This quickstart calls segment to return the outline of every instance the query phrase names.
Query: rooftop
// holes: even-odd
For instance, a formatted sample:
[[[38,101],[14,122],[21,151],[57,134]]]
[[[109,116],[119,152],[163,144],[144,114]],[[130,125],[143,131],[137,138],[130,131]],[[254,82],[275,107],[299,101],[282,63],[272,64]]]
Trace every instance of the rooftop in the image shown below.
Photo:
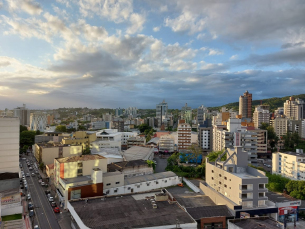
[[[5,173],[0,173],[0,180],[4,180],[16,178],[19,178],[19,174],[17,173],[11,173],[7,172]]]
[[[200,207],[186,208],[187,212],[196,220],[198,220],[202,218],[216,217],[221,216],[230,217],[234,217],[234,216],[230,211],[226,205],[216,205],[214,206],[204,206]]]
[[[126,161],[138,160],[140,159],[147,160],[153,153],[154,149],[152,148],[137,146],[133,146],[124,152],[123,155]]]
[[[20,182],[18,173],[0,173],[0,192],[2,192],[15,189],[19,189],[20,187]]]
[[[301,201],[299,200],[294,198],[286,194],[281,194],[268,191],[269,192],[265,192],[265,195],[269,198],[267,199],[275,203],[285,202],[296,201]]]
[[[253,229],[276,229],[280,228],[276,225],[280,224],[276,221],[267,217],[259,217],[257,218],[249,218],[239,219],[229,220],[229,222],[241,228],[250,229],[250,228]]]
[[[206,206],[216,206],[216,204],[209,198],[211,197],[202,194],[196,193],[184,193],[182,194],[172,194],[174,198],[178,201],[180,205],[184,206],[186,208],[194,208]]]
[[[112,163],[107,165],[107,171],[110,172],[119,171],[123,171],[124,169],[125,168],[143,166],[148,166],[147,162],[145,160],[139,159],[141,160],[125,161]]]
[[[150,201],[145,199],[145,196],[154,196],[154,193],[146,193],[146,195],[140,195],[141,198],[138,198],[139,195],[131,195],[120,197],[108,197],[102,202],[100,198],[89,200],[87,205],[85,201],[71,201],[70,203],[84,224],[88,227],[93,229],[102,228],[108,229],[136,228],[159,227],[167,225],[177,225],[177,218],[180,224],[195,223],[189,215],[176,204],[170,204],[166,201],[157,201],[157,208],[154,209]]]
[[[301,157],[305,157],[305,154],[303,153],[299,153],[288,151],[286,152],[278,152],[278,153],[290,155],[295,156]]]
[[[65,179],[61,178],[62,180],[65,184],[76,183],[80,182],[89,181],[91,180],[91,176],[80,176],[72,178],[67,178]]]
[[[79,155],[81,156],[76,156],[60,158],[54,158],[60,163],[65,163],[81,161],[86,161],[93,160],[106,159],[105,157],[98,155]]]
[[[159,179],[173,177],[177,176],[174,172],[168,171],[166,172],[157,173],[146,175],[138,176],[127,178],[124,179],[124,184],[127,185],[138,183],[149,181],[153,181]]]
[[[54,163],[52,164],[47,165],[48,168],[50,169],[54,169]]]

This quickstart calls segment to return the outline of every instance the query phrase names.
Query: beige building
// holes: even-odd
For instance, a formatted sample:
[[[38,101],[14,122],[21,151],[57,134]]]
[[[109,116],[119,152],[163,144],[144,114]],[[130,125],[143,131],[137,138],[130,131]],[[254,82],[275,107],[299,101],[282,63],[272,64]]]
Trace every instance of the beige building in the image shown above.
[[[175,148],[175,141],[173,136],[169,134],[167,135],[162,135],[159,140],[159,151],[162,152],[166,152],[166,151],[170,153],[174,152]]]
[[[265,173],[261,171],[248,166],[248,156],[247,152],[243,151],[241,147],[236,147],[233,149],[227,149],[226,153],[227,157],[227,161],[221,161],[218,159],[214,162],[210,162],[206,158],[206,180],[207,186],[203,187],[205,185],[200,185],[200,187],[204,193],[210,197],[217,204],[228,204],[228,207],[234,210],[236,205],[242,206],[242,211],[249,210],[253,210],[259,208],[266,208],[266,200],[268,200],[264,193],[268,191],[266,187],[268,183],[268,179],[265,175]]]
[[[144,146],[146,144],[146,140],[145,137],[141,137],[137,136],[138,137],[131,137],[127,139],[127,147],[128,149],[134,146]]]
[[[72,156],[81,155],[82,153],[82,146],[80,145],[76,146],[70,145],[65,145],[57,143],[39,143],[34,145],[33,146],[33,152],[35,157],[39,164],[43,162],[46,165],[53,164],[55,158],[67,157]]]
[[[74,133],[72,137],[66,137],[63,139],[62,140],[62,144],[69,145],[82,145],[85,150],[86,147],[90,147],[91,142],[97,141],[96,140],[97,138],[96,133],[89,134],[85,131],[78,131]]]
[[[185,123],[185,120],[179,120],[178,129],[178,150],[180,151],[184,151],[188,149],[191,145],[191,126],[187,123]]]
[[[267,153],[267,143],[268,145],[267,136],[268,138],[267,134],[267,130],[255,129],[253,130],[247,130],[250,132],[254,132],[256,133],[257,141],[256,145],[257,149],[257,153]]]
[[[297,150],[297,152],[277,152],[272,154],[272,174],[278,174],[293,180],[300,180],[305,181],[305,154],[303,154],[303,150]]]
[[[277,136],[280,137],[286,134],[288,130],[288,118],[284,117],[277,117],[275,118],[270,120],[270,124],[272,125]]]
[[[258,129],[261,125],[263,123],[268,123],[270,122],[269,107],[270,106],[257,106],[254,111],[253,116],[254,127]]]
[[[20,129],[19,122],[20,124],[19,118],[7,117],[0,117],[0,173],[4,172],[19,173],[19,133]]]
[[[304,118],[304,104],[305,104],[303,100],[299,99],[295,99],[294,97],[290,97],[288,101],[287,99],[286,102],[284,104],[284,114],[287,118],[295,120],[300,120]]]

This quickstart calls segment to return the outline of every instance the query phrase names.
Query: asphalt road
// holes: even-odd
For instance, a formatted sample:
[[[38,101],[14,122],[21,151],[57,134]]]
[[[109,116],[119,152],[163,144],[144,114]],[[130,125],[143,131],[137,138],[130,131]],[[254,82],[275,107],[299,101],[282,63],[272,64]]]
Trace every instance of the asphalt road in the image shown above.
[[[28,186],[27,194],[30,193],[32,199],[27,202],[32,202],[34,205],[34,213],[35,211],[34,221],[33,225],[38,225],[40,229],[60,229],[60,227],[56,219],[55,214],[44,192],[46,188],[44,188],[39,184],[37,176],[39,174],[35,174],[35,176],[26,177],[27,182]],[[34,170],[31,171],[30,172],[26,163],[26,160],[22,160],[22,164],[24,173],[30,173]],[[30,160],[35,161],[31,156],[26,156],[24,157]]]
[[[158,158],[160,157],[156,155],[154,158],[154,159],[157,163],[155,170],[156,173],[163,172],[165,172],[165,169],[167,165],[167,158]]]

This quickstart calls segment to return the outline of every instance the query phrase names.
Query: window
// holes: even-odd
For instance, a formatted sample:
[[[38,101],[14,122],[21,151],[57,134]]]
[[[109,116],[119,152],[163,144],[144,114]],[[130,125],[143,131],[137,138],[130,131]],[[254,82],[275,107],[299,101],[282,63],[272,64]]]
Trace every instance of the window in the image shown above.
[[[118,190],[116,189],[115,188],[114,193],[117,193]]]
[[[227,177],[224,177],[225,180],[227,180]]]
[[[259,192],[259,197],[265,197],[264,192],[260,193]]]
[[[111,184],[112,183],[107,183],[106,186],[110,186]]]
[[[157,182],[156,180],[156,184],[159,184],[158,180]]]
[[[220,184],[221,184],[220,180],[219,183]]]
[[[219,174],[219,177],[221,177],[221,174]]]
[[[128,190],[132,189],[130,188],[132,187],[128,187]]]
[[[215,178],[211,177],[212,180],[215,180],[213,179]]]
[[[214,173],[213,169],[212,172],[213,173]]]
[[[167,180],[165,180],[165,183],[167,183]]]
[[[149,184],[151,183],[147,183],[147,186],[151,185]]]
[[[265,184],[259,184],[259,189],[264,189],[265,188]]]
[[[247,185],[242,185],[241,188],[243,190],[247,190]]]
[[[224,187],[227,188],[227,186],[228,185],[224,184]]]
[[[117,182],[114,184],[119,184],[121,182]]]

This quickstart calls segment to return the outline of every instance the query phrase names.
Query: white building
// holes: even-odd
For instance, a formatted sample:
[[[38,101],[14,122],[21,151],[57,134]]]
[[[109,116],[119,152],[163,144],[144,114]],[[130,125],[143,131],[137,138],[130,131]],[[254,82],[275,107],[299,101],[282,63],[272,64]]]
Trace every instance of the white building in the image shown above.
[[[90,148],[93,149],[97,150],[98,151],[103,148],[115,148],[119,150],[120,152],[121,150],[121,141],[102,140],[98,140],[90,143]]]
[[[303,150],[297,150],[297,152],[281,152],[273,153],[272,156],[272,174],[279,174],[290,179],[295,180],[300,180],[305,181],[305,154],[303,154]]]
[[[24,103],[22,107],[18,107],[14,109],[14,117],[18,117],[20,121],[20,125],[22,125],[26,126],[30,125],[30,110],[26,108],[26,106]]]
[[[277,117],[274,119],[270,120],[270,124],[272,125],[277,136],[280,137],[286,134],[288,130],[288,118],[284,117]]]
[[[6,172],[19,173],[19,135],[20,123],[19,118],[7,117],[0,117],[0,173]]]
[[[264,106],[257,106],[254,111],[253,116],[254,127],[256,128],[260,128],[261,124],[264,123],[269,123],[270,120],[269,109],[265,109],[268,107]]]
[[[159,140],[159,151],[162,152],[167,152],[171,153],[174,152],[175,148],[175,144],[174,137],[171,135],[162,135]]]
[[[30,118],[30,130],[36,131],[38,130],[42,132],[44,131],[47,125],[47,114],[39,112],[35,113],[31,113]]]
[[[300,120],[304,118],[304,109],[305,103],[303,100],[299,99],[295,99],[294,97],[290,97],[288,101],[287,99],[286,102],[284,104],[284,114],[287,118],[295,120]]]

